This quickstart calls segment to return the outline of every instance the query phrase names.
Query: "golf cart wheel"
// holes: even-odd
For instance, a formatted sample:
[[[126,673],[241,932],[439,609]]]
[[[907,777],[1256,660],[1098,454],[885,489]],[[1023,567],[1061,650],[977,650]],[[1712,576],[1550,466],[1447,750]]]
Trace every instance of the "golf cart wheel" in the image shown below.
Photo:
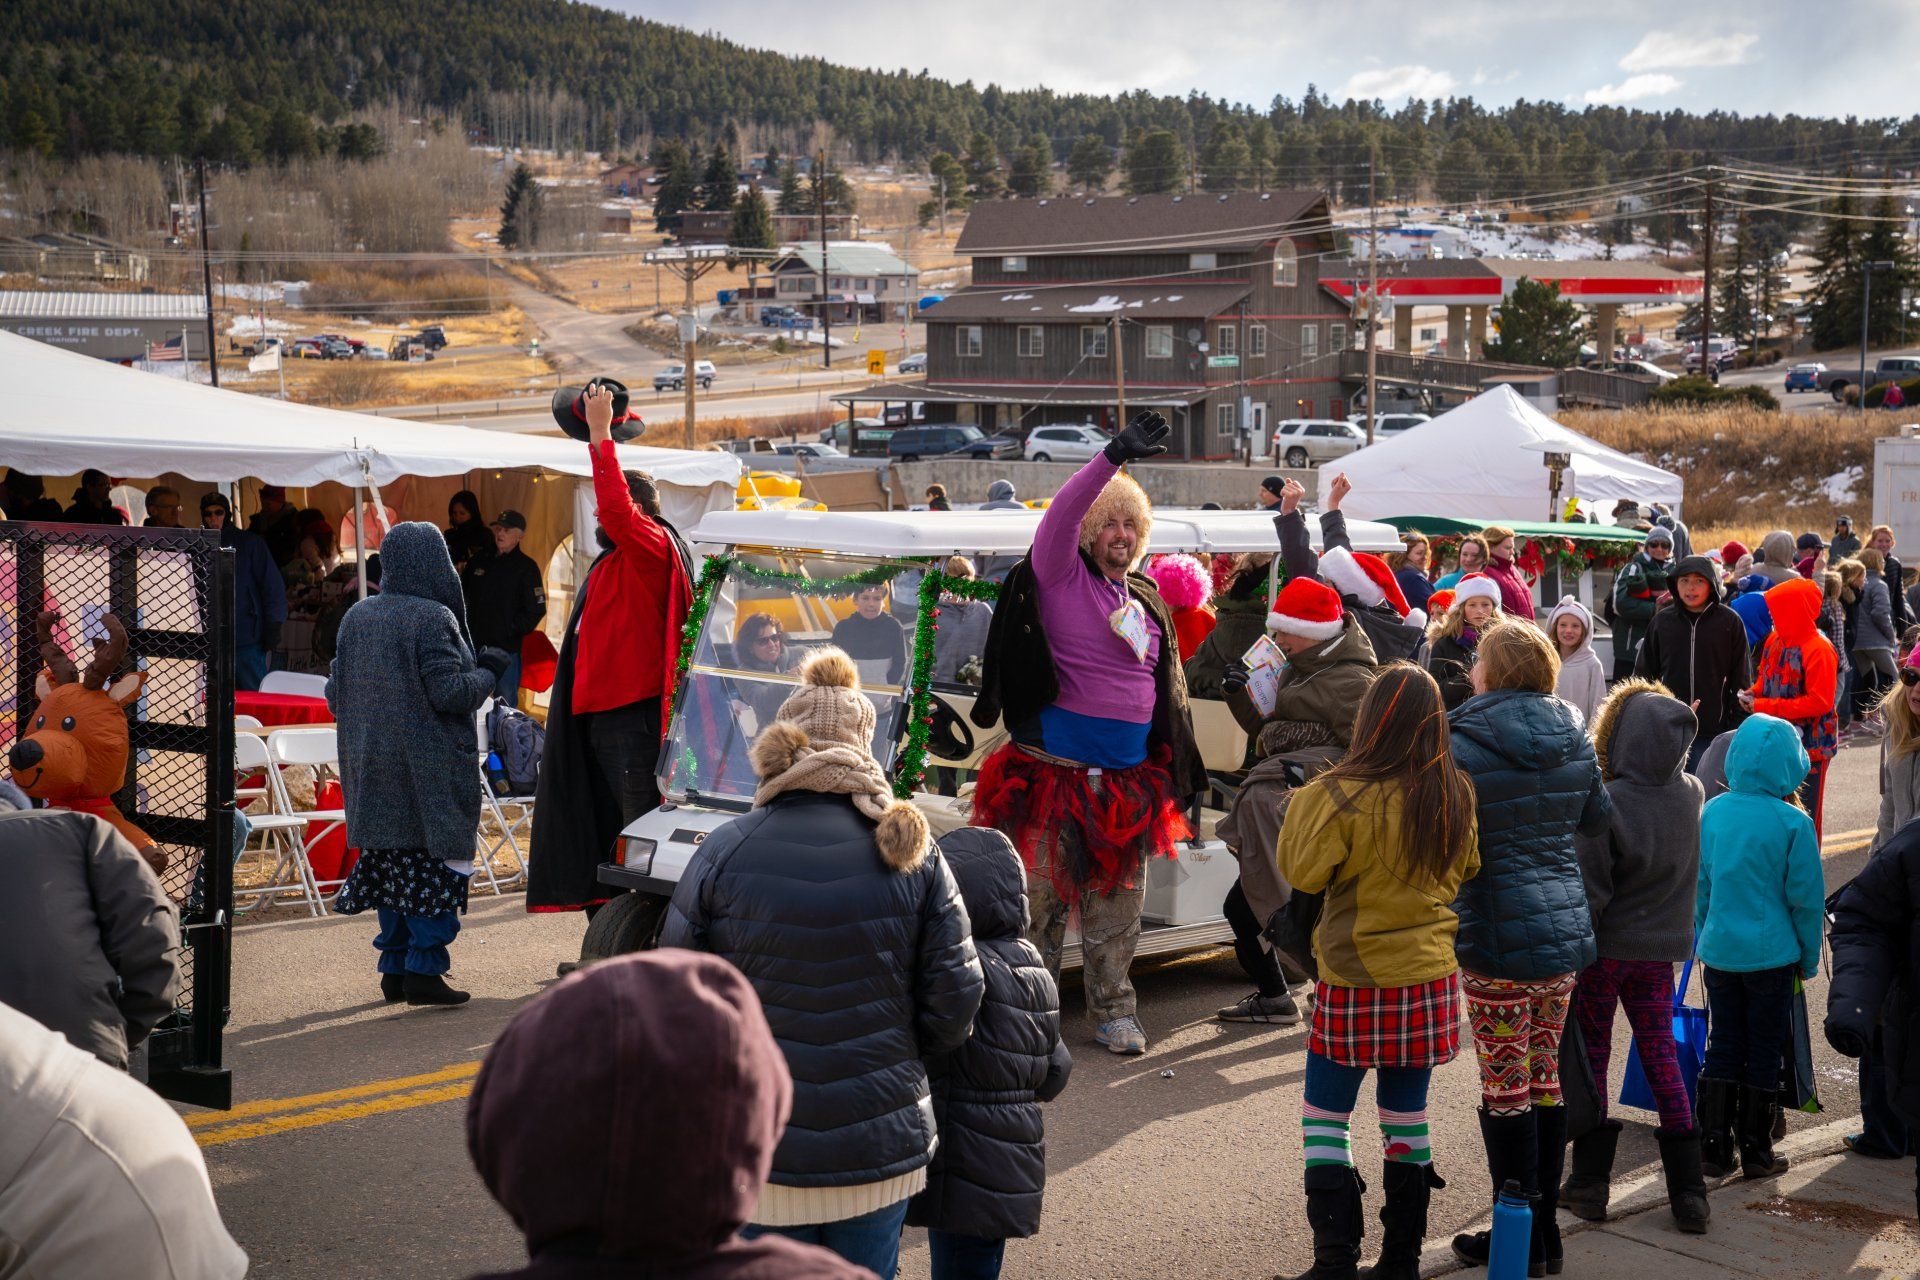
[[[1288,450],[1285,456],[1288,467],[1297,469],[1304,468],[1308,465],[1308,455],[1303,448],[1296,446]]]
[[[589,925],[582,943],[581,962],[586,963],[649,949],[656,946],[663,927],[669,903],[668,898],[629,891],[612,898],[601,907]]]
[[[1042,452],[1038,452],[1033,455],[1031,460],[1040,463],[1048,462],[1051,460],[1048,454]]]

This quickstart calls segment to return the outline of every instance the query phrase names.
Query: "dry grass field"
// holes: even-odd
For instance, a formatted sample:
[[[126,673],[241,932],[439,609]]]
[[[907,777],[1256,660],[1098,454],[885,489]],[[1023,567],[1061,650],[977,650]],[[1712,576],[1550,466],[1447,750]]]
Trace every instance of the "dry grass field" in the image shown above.
[[[547,356],[529,357],[525,352],[534,330],[518,307],[505,307],[486,314],[450,316],[442,321],[450,343],[430,362],[285,360],[285,385],[290,399],[339,408],[438,403],[522,394],[551,384],[554,364]],[[296,327],[288,337],[334,331],[385,349],[396,335],[416,331],[417,322],[371,324],[321,312],[268,312]],[[278,395],[280,380],[274,373],[248,374],[244,358],[222,359],[222,385],[253,394]]]

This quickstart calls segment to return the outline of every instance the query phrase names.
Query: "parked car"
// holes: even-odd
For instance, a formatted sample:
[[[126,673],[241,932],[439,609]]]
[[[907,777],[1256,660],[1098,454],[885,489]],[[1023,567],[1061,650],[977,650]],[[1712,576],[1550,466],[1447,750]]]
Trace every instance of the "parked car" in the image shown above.
[[[759,321],[763,327],[772,328],[781,327],[800,318],[800,314],[795,308],[785,305],[769,305],[760,308]]]
[[[686,367],[684,362],[676,362],[653,376],[653,387],[655,391],[682,390],[686,382]],[[695,379],[700,389],[707,389],[711,387],[716,375],[716,369],[711,361],[697,360],[695,366]]]
[[[442,325],[430,325],[422,328],[415,336],[431,351],[436,351],[450,345]]]
[[[801,442],[798,443],[782,443],[774,445],[774,451],[777,455],[816,458],[843,457],[847,456],[833,444]]]
[[[359,358],[378,361],[386,361],[390,358],[388,350],[377,345],[367,344],[354,353]]]
[[[1788,370],[1784,383],[1786,392],[1805,391],[1817,391],[1821,389],[1821,377],[1828,368],[1823,362],[1797,364]]]
[[[290,357],[302,359],[322,359],[327,357],[327,342],[314,336],[295,340],[289,349]]]
[[[897,371],[902,374],[915,373],[925,374],[927,367],[927,355],[922,352],[908,355],[902,358],[897,367]]]
[[[275,336],[263,336],[241,346],[240,351],[243,356],[254,357],[275,349],[281,349],[284,357],[289,354],[285,349],[288,345],[282,338]]]
[[[1420,424],[1431,420],[1431,415],[1417,412],[1382,412],[1375,423],[1375,440],[1398,434]],[[1366,414],[1349,415],[1347,422],[1358,429],[1364,445],[1366,429]]]
[[[1880,358],[1867,380],[1868,387],[1892,380],[1906,381],[1920,376],[1920,357],[1904,356]],[[1821,374],[1819,385],[1837,401],[1844,400],[1846,389],[1859,381],[1859,366],[1854,366],[1825,371]]]
[[[388,354],[391,359],[399,361],[432,361],[435,357],[435,352],[416,336],[401,336],[395,338],[390,346]]]
[[[1035,428],[1027,436],[1023,453],[1027,460],[1040,462],[1055,461],[1083,462],[1103,451],[1112,438],[1107,432],[1090,424],[1074,425],[1052,425]]]
[[[1711,342],[1713,350],[1713,363],[1716,369],[1724,371],[1733,364],[1738,355],[1738,345],[1732,338],[1713,338]],[[1702,364],[1699,343],[1695,340],[1683,360],[1683,368],[1690,371],[1701,370]]]
[[[364,340],[338,333],[322,333],[314,336],[324,340],[345,344],[352,353],[356,354],[367,345]]]
[[[1365,430],[1347,421],[1331,419],[1289,419],[1277,424],[1274,437],[1276,451],[1288,467],[1299,468],[1341,458],[1366,446]],[[1414,417],[1418,415],[1382,415],[1381,422],[1397,417]]]
[[[887,455],[897,461],[912,462],[921,458],[962,454],[972,457],[1018,457],[1017,446],[1004,437],[989,437],[977,426],[953,424],[934,426],[904,427],[894,431],[888,442]]]
[[[877,457],[889,455],[888,444],[896,429],[882,419],[873,417],[860,417],[847,421],[841,421],[819,432],[819,442],[833,446],[844,454],[861,457]]]

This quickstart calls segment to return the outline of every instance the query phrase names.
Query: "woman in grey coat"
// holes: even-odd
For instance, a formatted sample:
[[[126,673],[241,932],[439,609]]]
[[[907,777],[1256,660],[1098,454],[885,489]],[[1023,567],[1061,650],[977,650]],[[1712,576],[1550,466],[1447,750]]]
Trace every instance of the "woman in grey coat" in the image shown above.
[[[469,996],[447,985],[448,951],[466,904],[481,802],[475,713],[486,702],[511,655],[485,648],[476,656],[467,628],[461,587],[442,536],[433,525],[415,522],[396,525],[382,541],[382,592],[352,606],[342,621],[326,694],[336,719],[348,843],[362,851],[335,903],[343,915],[376,909],[381,929],[374,941],[385,1000],[418,1005],[465,1003]]]
[[[1859,594],[1851,658],[1856,674],[1857,697],[1856,710],[1864,715],[1867,726],[1876,733],[1885,730],[1876,705],[1879,697],[1895,679],[1896,637],[1891,598],[1885,578],[1885,556],[1872,548],[1863,548],[1853,560],[1842,561],[1840,567],[1846,585]]]
[[[971,682],[962,674],[970,662],[983,657],[994,608],[985,601],[969,600],[955,595],[943,595],[939,605],[939,615],[935,635],[934,680],[947,683],[977,683],[977,676]],[[977,575],[973,562],[963,556],[952,556],[944,563],[943,572],[949,578],[975,579]]]

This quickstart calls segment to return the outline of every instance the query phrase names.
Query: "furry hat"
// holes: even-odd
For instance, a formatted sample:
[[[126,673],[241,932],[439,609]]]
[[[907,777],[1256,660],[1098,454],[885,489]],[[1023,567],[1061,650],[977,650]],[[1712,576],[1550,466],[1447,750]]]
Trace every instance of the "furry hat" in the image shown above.
[[[872,701],[861,693],[857,665],[839,649],[823,649],[810,656],[798,672],[802,687],[782,704],[778,717],[754,742],[750,758],[760,782],[753,801],[758,808],[788,790],[849,795],[857,809],[878,824],[874,837],[884,861],[892,870],[911,871],[923,862],[929,837],[926,819],[913,804],[897,798],[870,748],[877,718]]]
[[[1330,640],[1342,634],[1345,623],[1345,610],[1339,595],[1330,587],[1314,578],[1299,577],[1288,580],[1275,598],[1273,610],[1267,617],[1267,629],[1318,641]]]
[[[1169,607],[1175,609],[1202,608],[1211,601],[1213,586],[1210,572],[1197,558],[1185,553],[1171,553],[1155,557],[1147,567],[1146,573],[1155,583],[1162,598]]]
[[[1110,479],[1090,507],[1080,526],[1079,546],[1090,554],[1096,534],[1113,518],[1131,516],[1135,522],[1137,537],[1133,567],[1137,566],[1147,551],[1152,523],[1151,503],[1141,486],[1128,474],[1120,471]]]
[[[1355,597],[1362,607],[1372,608],[1384,604],[1390,606],[1396,614],[1410,625],[1424,627],[1427,620],[1425,611],[1411,609],[1393,571],[1380,556],[1365,552],[1356,553],[1344,547],[1334,547],[1321,556],[1319,563],[1320,575],[1342,595]]]

